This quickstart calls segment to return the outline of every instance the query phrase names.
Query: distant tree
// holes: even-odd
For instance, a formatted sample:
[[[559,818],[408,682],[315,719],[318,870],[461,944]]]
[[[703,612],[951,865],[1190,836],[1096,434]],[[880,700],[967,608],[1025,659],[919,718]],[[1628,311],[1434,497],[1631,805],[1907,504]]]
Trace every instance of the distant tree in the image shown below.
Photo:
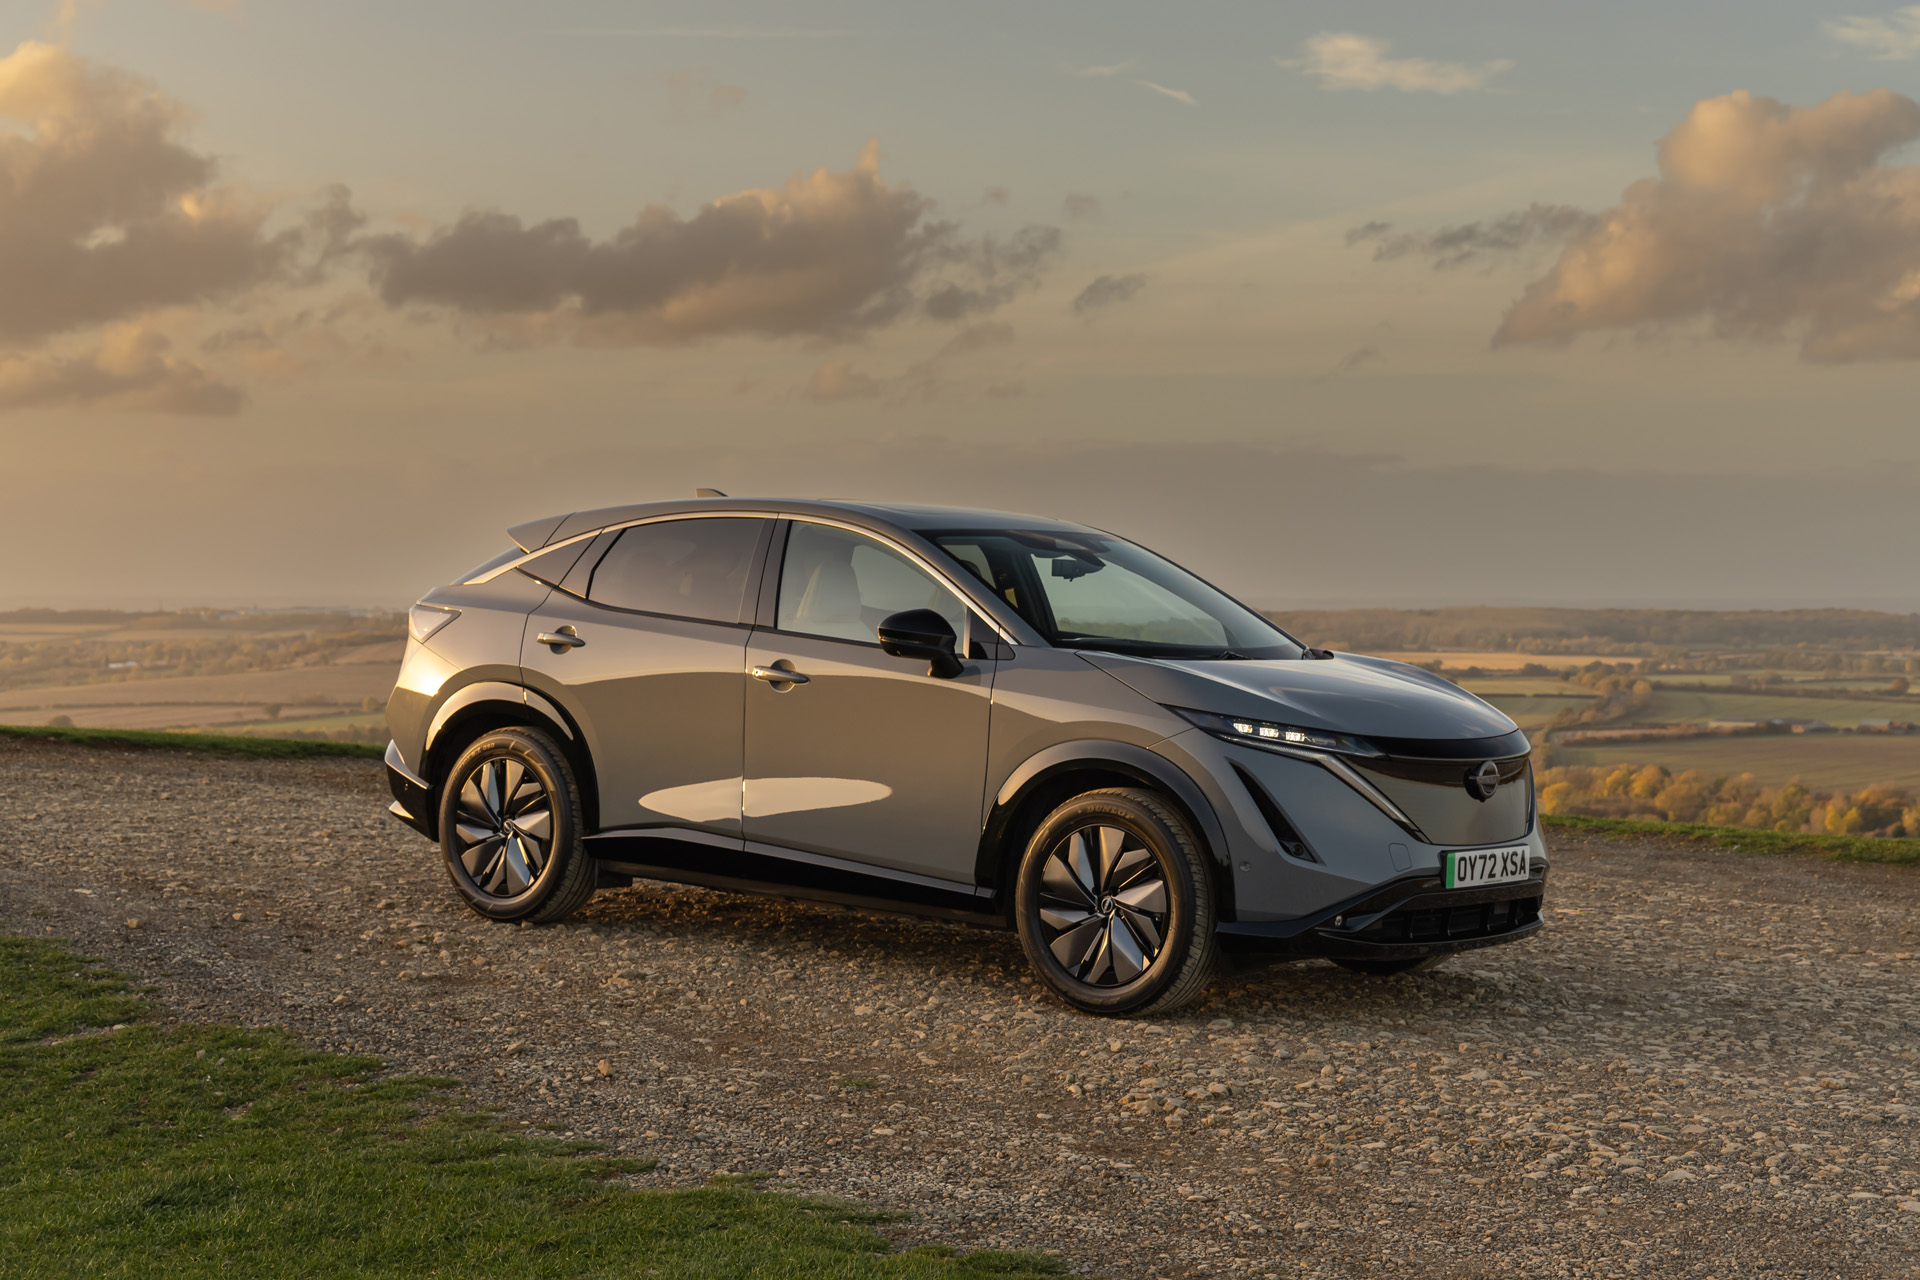
[[[74,726],[74,722],[71,717],[65,714],[57,714],[48,721],[49,727],[60,727],[65,728]]]
[[[264,704],[263,711],[267,719],[271,721],[277,721],[283,708],[281,704]]]
[[[1903,676],[1893,678],[1887,691],[1896,695],[1903,695],[1909,692],[1910,686],[1909,680]]]
[[[385,704],[383,700],[373,695],[368,695],[361,700],[361,710],[365,713],[374,713],[382,710]]]

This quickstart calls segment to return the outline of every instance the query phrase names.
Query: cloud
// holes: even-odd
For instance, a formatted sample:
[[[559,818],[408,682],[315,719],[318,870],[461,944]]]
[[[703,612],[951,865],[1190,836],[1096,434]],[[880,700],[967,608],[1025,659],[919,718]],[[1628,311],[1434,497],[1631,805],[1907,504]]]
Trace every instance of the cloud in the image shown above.
[[[1920,5],[1904,7],[1885,17],[1848,17],[1824,23],[1825,33],[1834,41],[1868,52],[1875,60],[1904,61],[1920,56]]]
[[[831,403],[856,399],[877,398],[886,387],[882,380],[854,369],[848,361],[838,361],[824,364],[815,371],[806,387],[801,392],[802,396],[820,403]]]
[[[1388,43],[1352,32],[1322,32],[1305,41],[1304,58],[1293,60],[1274,59],[1278,65],[1319,78],[1321,88],[1330,91],[1395,89],[1405,92],[1430,92],[1443,95],[1482,90],[1495,75],[1515,65],[1509,60],[1496,60],[1480,64],[1444,63],[1418,58],[1387,58]]]
[[[1091,195],[1068,193],[1063,200],[1063,211],[1069,219],[1084,219],[1097,217],[1100,211],[1099,199]]]
[[[1409,256],[1429,258],[1436,268],[1458,267],[1490,254],[1513,252],[1536,243],[1562,241],[1592,229],[1594,215],[1572,206],[1535,203],[1526,209],[1494,219],[1463,224],[1430,232],[1408,232],[1392,234],[1392,223],[1371,222],[1347,231],[1344,242],[1350,247],[1371,241],[1375,246],[1373,261],[1388,261]]]
[[[1384,361],[1384,355],[1375,347],[1365,346],[1348,353],[1337,363],[1332,371],[1336,375],[1348,372],[1366,363]]]
[[[393,234],[363,239],[379,294],[390,306],[432,305],[499,321],[524,341],[564,336],[615,344],[667,344],[726,334],[852,338],[916,312],[949,321],[994,309],[1036,283],[1062,244],[1057,228],[1028,226],[1006,239],[964,240],[953,224],[928,219],[931,204],[908,187],[881,180],[877,145],[868,143],[853,169],[794,176],[779,190],[751,190],[716,200],[689,217],[652,205],[608,240],[594,242],[571,217],[526,225],[517,216],[476,211],[422,238]]]
[[[1171,99],[1189,107],[1194,107],[1198,105],[1197,100],[1189,93],[1178,89],[1170,88],[1148,80],[1135,80],[1138,85],[1149,90],[1154,93]]]
[[[290,270],[309,237],[301,227],[270,236],[262,229],[271,209],[215,185],[216,163],[181,144],[188,113],[147,81],[120,70],[92,65],[60,47],[28,41],[0,61],[0,117],[23,126],[0,136],[0,344],[30,344],[55,335],[118,321],[161,307],[194,304],[230,296]]]
[[[667,79],[669,106],[669,119],[678,122],[719,119],[738,111],[747,103],[748,95],[744,89],[718,83],[707,68],[681,68],[670,73]]]
[[[1659,147],[1659,176],[1638,181],[1566,246],[1554,268],[1516,300],[1494,336],[1494,344],[1564,343],[1581,332],[1705,320],[1719,336],[1767,340],[1798,333],[1803,359],[1822,362],[1920,358],[1920,167],[1885,165],[1886,154],[1920,138],[1920,104],[1885,88],[1865,93],[1841,93],[1813,106],[1793,107],[1742,91],[1701,101]]]
[[[21,356],[0,360],[0,410],[67,405],[98,405],[111,408],[197,415],[231,415],[244,404],[244,395],[198,365],[169,355],[170,342],[162,335],[138,326],[129,326],[109,334],[104,341],[75,354]]]
[[[1014,338],[1014,327],[1006,322],[988,321],[966,327],[960,331],[940,349],[935,358],[939,359],[975,352],[997,346],[1010,344]]]
[[[1117,64],[1092,66],[1081,68],[1066,67],[1062,69],[1069,75],[1084,78],[1109,78],[1121,75],[1133,69],[1136,65],[1135,61],[1131,60]]]
[[[964,281],[941,284],[927,295],[922,310],[934,320],[949,321],[993,311],[1036,283],[1063,247],[1064,238],[1057,228],[1031,225],[1016,232],[1004,242],[991,234],[971,242],[943,244],[936,257],[961,273]]]
[[[1101,275],[1084,288],[1074,300],[1071,308],[1074,314],[1084,316],[1091,312],[1123,303],[1134,297],[1149,282],[1145,274],[1130,274],[1121,276]]]

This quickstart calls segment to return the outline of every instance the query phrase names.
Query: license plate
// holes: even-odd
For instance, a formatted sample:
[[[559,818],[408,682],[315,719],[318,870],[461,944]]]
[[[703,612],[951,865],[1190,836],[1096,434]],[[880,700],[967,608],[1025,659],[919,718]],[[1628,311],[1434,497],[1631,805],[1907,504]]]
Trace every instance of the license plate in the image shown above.
[[[1498,849],[1447,852],[1444,858],[1445,888],[1466,888],[1527,879],[1530,874],[1530,855],[1527,846]]]

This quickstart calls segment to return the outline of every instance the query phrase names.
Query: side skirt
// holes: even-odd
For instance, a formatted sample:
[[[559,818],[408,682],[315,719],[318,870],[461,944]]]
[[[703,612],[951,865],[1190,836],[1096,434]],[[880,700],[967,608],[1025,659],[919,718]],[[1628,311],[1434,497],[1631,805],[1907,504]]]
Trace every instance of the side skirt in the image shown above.
[[[995,893],[988,889],[866,866],[824,856],[686,830],[630,829],[596,833],[584,841],[603,874],[690,884],[763,896],[825,903],[868,911],[902,914],[1004,928],[1007,920]]]

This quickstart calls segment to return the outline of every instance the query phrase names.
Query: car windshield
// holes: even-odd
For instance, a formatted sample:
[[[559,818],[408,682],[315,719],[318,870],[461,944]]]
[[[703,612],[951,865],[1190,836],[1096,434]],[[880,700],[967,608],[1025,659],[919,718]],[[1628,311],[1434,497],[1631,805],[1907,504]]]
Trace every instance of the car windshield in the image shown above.
[[[930,539],[1051,642],[1062,647],[1095,649],[1148,657],[1249,659],[1300,658],[1303,649],[1273,624],[1176,565],[1136,545],[1104,535],[1002,530],[932,534]]]

